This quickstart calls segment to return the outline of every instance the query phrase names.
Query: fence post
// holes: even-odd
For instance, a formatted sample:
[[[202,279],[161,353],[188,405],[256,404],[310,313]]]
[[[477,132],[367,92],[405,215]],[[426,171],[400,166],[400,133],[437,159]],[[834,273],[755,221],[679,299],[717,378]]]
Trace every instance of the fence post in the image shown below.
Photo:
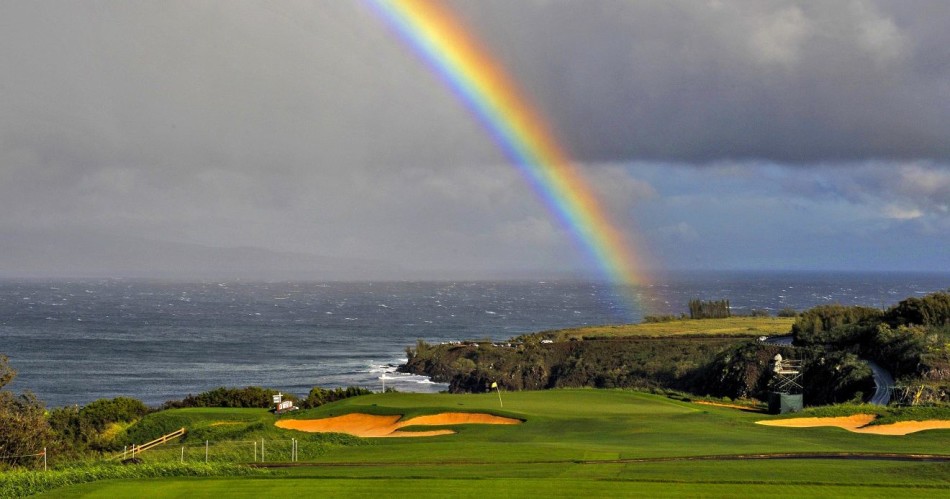
[[[257,440],[253,441],[254,447],[254,462],[257,462],[257,445],[256,441]]]
[[[209,442],[210,441],[206,440],[206,453],[205,460],[206,464],[208,462],[209,446]]]
[[[43,450],[44,466],[44,472],[48,470],[47,465],[47,449],[45,446]]]
[[[262,436],[261,449],[261,462],[263,463],[265,460],[265,454],[264,439]]]
[[[184,446],[182,446],[181,449],[181,459],[180,461],[183,465],[184,461]]]

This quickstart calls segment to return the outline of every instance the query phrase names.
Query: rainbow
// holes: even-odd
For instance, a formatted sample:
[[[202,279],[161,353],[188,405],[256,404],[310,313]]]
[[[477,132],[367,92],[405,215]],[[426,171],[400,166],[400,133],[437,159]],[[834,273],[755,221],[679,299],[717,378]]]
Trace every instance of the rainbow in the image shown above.
[[[550,130],[545,119],[524,95],[502,67],[448,10],[431,0],[366,0],[373,10],[431,66],[479,119],[505,154],[527,179],[547,207],[571,233],[577,242],[593,260],[606,278],[619,287],[630,289],[630,285],[645,284],[647,279],[638,258],[638,253],[611,221],[590,187]]]

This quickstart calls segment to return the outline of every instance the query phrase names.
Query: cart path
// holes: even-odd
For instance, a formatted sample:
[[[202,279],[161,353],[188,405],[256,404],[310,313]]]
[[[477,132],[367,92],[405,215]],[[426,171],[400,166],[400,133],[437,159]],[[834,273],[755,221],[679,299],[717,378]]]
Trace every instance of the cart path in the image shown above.
[[[886,406],[890,402],[892,390],[895,383],[893,376],[874,361],[870,360],[865,360],[871,369],[875,386],[875,392],[869,402],[873,404]]]
[[[868,402],[872,404],[885,406],[889,404],[892,392],[895,382],[893,376],[874,361],[866,359],[860,359],[868,364],[872,371],[872,375],[875,386],[875,392]],[[794,336],[790,335],[772,336],[765,339],[764,343],[783,346],[792,346]]]

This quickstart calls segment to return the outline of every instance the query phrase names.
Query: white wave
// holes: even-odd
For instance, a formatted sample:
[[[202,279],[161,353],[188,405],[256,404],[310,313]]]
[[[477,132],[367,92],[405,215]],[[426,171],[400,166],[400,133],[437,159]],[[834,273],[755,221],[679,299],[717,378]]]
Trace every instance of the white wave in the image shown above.
[[[377,373],[392,373],[396,372],[397,366],[395,365],[388,364],[386,365],[370,365],[369,372],[374,374]]]

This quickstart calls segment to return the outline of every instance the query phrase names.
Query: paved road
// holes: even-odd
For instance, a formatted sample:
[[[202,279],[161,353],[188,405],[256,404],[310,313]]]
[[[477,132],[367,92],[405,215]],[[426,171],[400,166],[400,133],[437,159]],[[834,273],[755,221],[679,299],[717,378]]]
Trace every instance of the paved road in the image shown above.
[[[790,333],[789,335],[771,336],[766,338],[763,342],[769,344],[785,346],[792,346],[793,337]]]
[[[872,371],[873,380],[875,385],[875,392],[869,401],[871,404],[880,405],[886,405],[890,402],[892,389],[895,383],[893,376],[874,361],[862,359],[868,364]],[[792,346],[793,339],[792,335],[783,335],[779,336],[772,336],[765,339],[763,343],[785,346]]]
[[[890,402],[892,389],[895,383],[891,374],[875,362],[871,360],[865,360],[872,370],[873,378],[875,385],[875,392],[869,402],[878,405],[886,405]]]

